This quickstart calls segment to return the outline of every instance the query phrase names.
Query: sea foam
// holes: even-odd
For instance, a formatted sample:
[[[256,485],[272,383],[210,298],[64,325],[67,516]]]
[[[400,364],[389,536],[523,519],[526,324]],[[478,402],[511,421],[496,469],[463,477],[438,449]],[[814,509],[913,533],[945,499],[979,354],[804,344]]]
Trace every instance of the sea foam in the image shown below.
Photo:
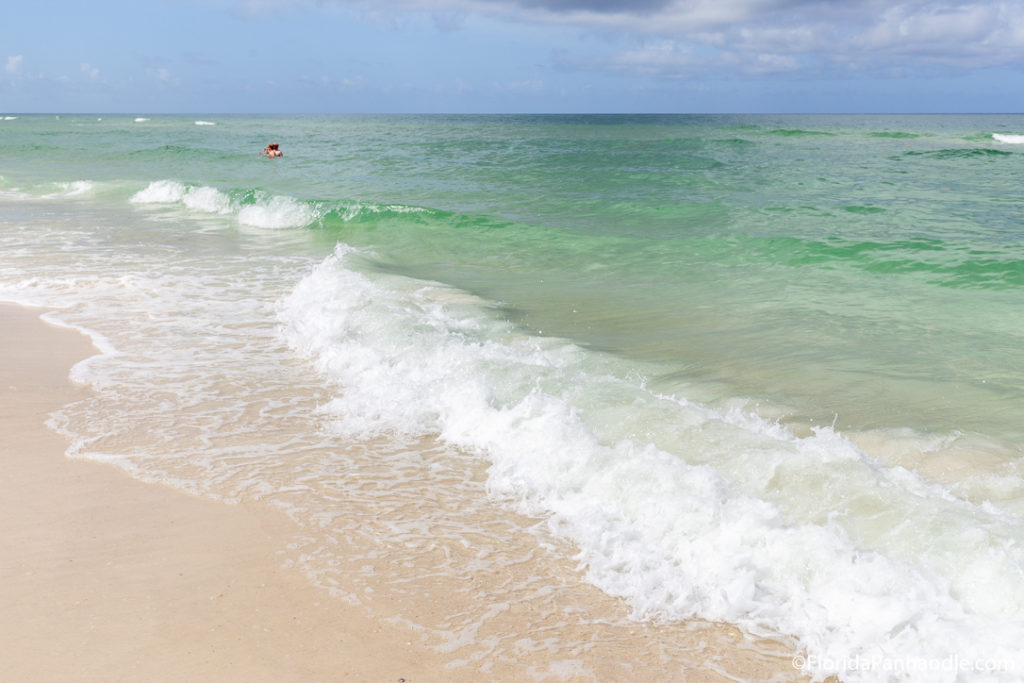
[[[229,197],[215,188],[205,186],[189,188],[182,198],[182,202],[187,208],[198,211],[208,213],[229,214],[232,210],[232,205]]]
[[[358,272],[359,253],[342,245],[282,301],[279,312],[289,342],[337,386],[336,397],[322,408],[334,430],[350,439],[437,435],[448,444],[490,460],[488,490],[528,514],[545,516],[550,529],[575,543],[589,582],[630,602],[639,618],[702,619],[736,623],[751,632],[791,635],[807,654],[802,670],[819,678],[833,673],[849,683],[878,680],[878,671],[857,668],[861,661],[942,661],[954,644],[961,659],[1017,664],[1018,644],[1023,637],[1024,585],[1015,569],[1024,559],[1012,545],[989,544],[977,531],[1006,523],[999,513],[960,499],[904,469],[883,467],[830,428],[799,438],[785,428],[739,410],[723,410],[649,392],[611,359],[560,340],[526,335],[488,314],[471,296],[437,284]],[[979,575],[997,602],[973,589]],[[929,680],[955,682],[956,671]],[[858,505],[874,511],[857,518]],[[998,673],[988,680],[1017,680]]]
[[[97,184],[91,181],[81,180],[79,181],[42,183],[38,185],[18,188],[14,187],[6,188],[0,187],[0,197],[11,200],[56,200],[85,198],[93,194],[97,188]]]
[[[182,183],[169,180],[152,181],[146,188],[135,193],[130,199],[131,203],[144,204],[160,204],[173,203],[181,201],[187,190],[186,186]]]
[[[1016,134],[1004,134],[994,133],[991,137],[997,141],[1008,144],[1024,144],[1024,135]]]
[[[129,200],[135,204],[180,204],[191,211],[220,214],[235,214],[238,223],[243,226],[273,229],[304,227],[319,218],[320,214],[315,206],[292,197],[279,195],[271,196],[259,192],[251,203],[244,204],[218,189],[207,186],[192,186],[173,180],[152,181],[147,187],[135,193]]]
[[[300,227],[308,225],[317,219],[319,215],[316,209],[310,205],[288,196],[263,197],[254,204],[242,207],[238,213],[238,220],[240,224],[247,226],[276,229]]]
[[[188,186],[180,182],[168,180],[153,181],[145,188],[135,193],[129,200],[134,204],[171,204],[180,203],[189,209],[200,212],[226,214],[232,211],[231,201],[229,197],[215,188],[204,186]]]
[[[91,181],[76,181],[60,183],[57,184],[61,191],[51,196],[58,197],[78,197],[89,194],[95,189],[95,185]]]

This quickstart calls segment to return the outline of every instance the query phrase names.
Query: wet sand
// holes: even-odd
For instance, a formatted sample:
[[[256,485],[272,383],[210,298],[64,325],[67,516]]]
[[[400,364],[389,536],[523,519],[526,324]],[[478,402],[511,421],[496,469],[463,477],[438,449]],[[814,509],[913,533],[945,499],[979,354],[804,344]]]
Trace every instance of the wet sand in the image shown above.
[[[618,680],[632,670],[631,680],[797,680],[783,648],[771,659],[752,652],[728,626],[665,628],[638,623],[627,638],[599,636],[582,655],[585,667],[558,671],[544,653],[526,654],[518,661],[452,665],[457,655],[428,647],[414,630],[388,615],[390,600],[382,595],[372,614],[331,595],[288,564],[286,548],[298,529],[282,512],[257,503],[228,504],[199,498],[165,486],[139,482],[113,466],[65,457],[66,441],[44,425],[50,412],[90,391],[68,381],[72,364],[95,353],[88,339],[75,331],[41,322],[38,310],[0,304],[0,433],[4,434],[0,452],[0,605],[0,669],[9,680],[69,681],[200,680],[237,681],[460,681],[536,679],[551,680]],[[683,637],[692,641],[691,651],[706,651],[711,666],[672,660],[662,642],[677,645]],[[413,610],[444,609],[434,599],[421,597]],[[614,601],[584,585],[594,600]],[[531,619],[520,618],[526,637]]]
[[[67,380],[71,364],[95,353],[88,339],[74,331],[49,325],[38,319],[39,312],[3,304],[0,308],[0,418],[2,477],[0,481],[0,619],[0,668],[6,679],[31,681],[202,680],[238,681],[435,680],[444,667],[439,655],[407,644],[407,634],[395,627],[371,621],[311,585],[300,573],[282,568],[279,554],[285,538],[294,531],[291,522],[277,511],[200,499],[166,487],[135,481],[112,466],[65,458],[66,442],[44,425],[49,412],[87,392]]]

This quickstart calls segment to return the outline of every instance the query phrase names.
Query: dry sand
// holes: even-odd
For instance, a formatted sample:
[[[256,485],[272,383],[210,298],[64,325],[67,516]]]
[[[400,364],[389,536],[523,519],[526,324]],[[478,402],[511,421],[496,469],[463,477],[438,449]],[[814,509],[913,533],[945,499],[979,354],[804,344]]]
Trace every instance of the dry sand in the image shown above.
[[[282,551],[297,529],[281,512],[256,504],[232,505],[195,497],[164,486],[138,482],[112,466],[65,458],[66,441],[44,425],[50,412],[87,392],[68,381],[69,367],[96,352],[81,334],[40,321],[37,310],[0,304],[0,468],[0,671],[6,681],[430,681],[529,680],[521,663],[488,668],[487,673],[448,666],[450,657],[423,646],[407,627],[377,619],[314,586],[302,573],[282,566]],[[678,644],[678,638],[697,638],[697,651],[709,647],[715,661],[728,660],[730,673],[751,680],[797,680],[783,648],[773,660],[732,646],[743,640],[727,627],[675,632],[640,624],[631,639],[590,653],[586,680],[620,680],[622,670],[635,670],[634,680],[723,681],[727,678],[694,664],[666,660],[664,642]],[[626,661],[633,654],[647,662],[635,668]]]

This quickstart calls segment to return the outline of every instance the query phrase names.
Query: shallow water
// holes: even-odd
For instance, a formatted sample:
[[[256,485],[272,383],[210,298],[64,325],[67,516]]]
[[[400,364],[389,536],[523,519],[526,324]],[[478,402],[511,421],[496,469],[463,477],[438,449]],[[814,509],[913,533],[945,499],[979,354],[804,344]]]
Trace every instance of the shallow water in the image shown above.
[[[0,169],[0,297],[59,308],[58,318],[92,333],[104,354],[77,366],[73,377],[98,389],[96,397],[55,415],[54,426],[73,439],[72,455],[114,462],[140,477],[227,499],[262,498],[285,509],[311,532],[291,558],[325,586],[362,573],[380,579],[374,544],[408,548],[408,563],[437,555],[428,573],[459,582],[536,557],[537,548],[581,563],[581,579],[626,602],[635,617],[657,625],[692,618],[736,624],[750,634],[776,634],[807,654],[805,673],[875,681],[884,662],[968,662],[971,678],[956,667],[931,678],[895,671],[892,680],[1022,680],[1017,648],[1024,631],[1022,428],[1024,421],[1024,323],[1019,313],[1024,271],[1018,180],[1024,165],[1022,116],[137,117],[27,116],[0,122],[0,144],[13,151]],[[466,611],[462,623],[430,626],[444,641],[489,618]],[[365,584],[352,577],[334,591],[366,603]],[[508,605],[551,585],[527,585],[490,602]],[[283,160],[258,157],[268,138],[281,142]],[[524,557],[495,553],[515,533]],[[352,525],[360,516],[379,516],[363,536]],[[479,658],[508,651],[477,645]]]

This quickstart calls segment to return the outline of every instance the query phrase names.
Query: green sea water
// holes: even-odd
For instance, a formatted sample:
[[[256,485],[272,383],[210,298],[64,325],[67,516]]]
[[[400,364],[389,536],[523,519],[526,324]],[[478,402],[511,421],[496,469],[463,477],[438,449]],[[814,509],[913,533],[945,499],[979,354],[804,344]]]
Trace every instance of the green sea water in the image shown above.
[[[151,410],[176,406],[205,428],[228,423],[197,367],[238,369],[218,380],[235,387],[274,386],[274,399],[234,389],[228,402],[261,415],[248,429],[280,430],[268,405],[316,395],[335,433],[352,439],[430,437],[491,462],[490,492],[560,520],[600,588],[629,599],[644,616],[721,619],[794,636],[802,646],[940,657],[943,638],[961,638],[970,658],[1003,656],[1000,643],[1024,630],[1024,567],[1016,544],[1024,542],[1024,221],[1024,116],[666,116],[228,116],[20,115],[0,120],[0,297],[64,309],[59,317],[109,342],[111,353],[79,373],[95,387],[132,392],[168,392]],[[238,448],[210,432],[192,450],[172,448],[173,430],[144,446],[124,445],[97,426],[118,423],[109,405],[66,415],[62,424],[82,455],[115,461],[140,475],[223,496],[268,489],[273,458],[288,458],[285,444],[238,465]],[[724,556],[688,573],[678,569],[700,544],[680,500],[741,508],[754,535],[803,529],[826,555],[817,570],[768,576],[760,559],[737,565]],[[869,628],[863,615],[834,605],[818,580],[849,561],[911,566],[898,576],[927,591],[908,597],[901,582],[882,589],[903,611]],[[681,480],[664,501],[639,484],[603,489],[612,461]],[[739,580],[750,581],[750,595],[723,606],[709,595]],[[680,527],[661,530],[642,510],[657,503]],[[559,458],[582,478],[568,491],[555,485],[569,470],[544,469]],[[735,532],[724,507],[709,524],[719,540]],[[281,160],[258,155],[271,139],[285,152]],[[856,602],[863,587],[851,586],[843,599]],[[1010,597],[997,606],[983,596],[993,592]],[[814,603],[833,616],[816,622]],[[655,450],[672,465],[647,462]],[[911,623],[916,640],[893,624]],[[523,444],[508,453],[495,443]]]

